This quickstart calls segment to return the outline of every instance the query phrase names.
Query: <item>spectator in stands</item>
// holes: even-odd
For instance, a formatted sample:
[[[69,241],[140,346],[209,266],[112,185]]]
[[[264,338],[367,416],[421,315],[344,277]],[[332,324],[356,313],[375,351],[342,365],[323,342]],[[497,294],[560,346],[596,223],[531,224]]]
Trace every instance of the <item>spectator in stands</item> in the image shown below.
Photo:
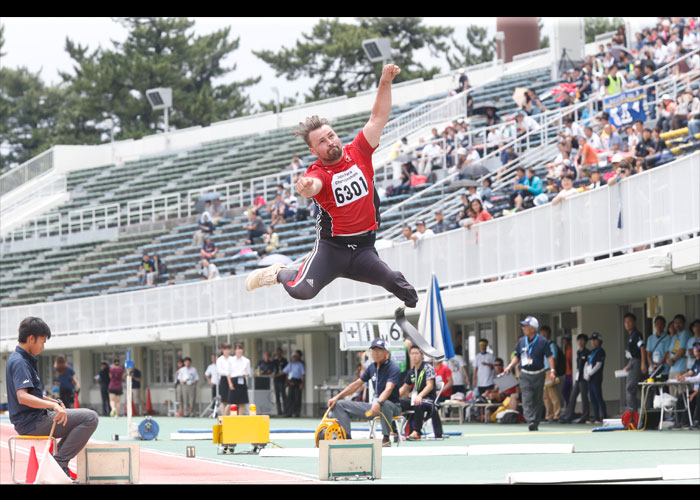
[[[610,96],[618,94],[626,90],[626,81],[625,77],[618,73],[618,68],[617,64],[613,63],[608,69],[607,76],[604,81],[604,85],[606,90],[606,95]]]
[[[465,226],[467,229],[471,229],[472,226],[481,222],[490,220],[493,218],[489,212],[484,208],[481,199],[476,198],[470,201],[470,205],[472,209],[476,215],[471,221],[467,222]]]
[[[397,237],[393,244],[394,247],[398,243],[406,241],[415,241],[414,234],[413,236],[413,231],[410,225],[407,224],[402,227],[402,232],[401,236]]]
[[[610,123],[606,123],[603,127],[603,132],[600,136],[603,145],[602,150],[610,152],[621,152],[623,148],[622,138],[618,132],[614,130]]]
[[[224,206],[219,198],[215,198],[210,208],[211,212],[211,221],[214,226],[218,226],[225,213]]]
[[[466,91],[469,87],[469,81],[464,69],[461,69],[459,72],[458,86],[455,90],[455,93],[460,93]]]
[[[589,179],[589,184],[586,188],[586,190],[589,190],[601,187],[607,184],[605,181],[602,181],[599,169],[597,167],[593,167],[590,172]]]
[[[691,89],[687,89],[679,96],[677,108],[671,120],[670,130],[677,130],[686,126],[688,122],[688,117],[691,111],[691,107],[693,103],[693,95]]]
[[[481,190],[480,188],[479,195],[486,207],[491,206],[490,204],[492,195],[492,181],[490,177],[485,177],[483,180]]]
[[[531,116],[540,112],[545,113],[547,112],[547,108],[543,104],[539,98],[532,89],[528,89],[525,93],[525,98],[526,100],[523,109],[527,115]]]
[[[242,228],[248,231],[248,236],[244,243],[248,244],[252,244],[256,238],[261,238],[266,231],[266,227],[261,217],[253,211],[249,210],[248,213],[249,223]]]
[[[267,227],[267,231],[262,237],[263,241],[266,245],[263,254],[270,253],[276,251],[280,246],[280,242],[279,235],[276,231],[274,227],[271,225]]]
[[[628,89],[639,87],[645,84],[644,78],[643,67],[642,65],[635,65],[631,75],[628,75]]]
[[[265,200],[263,196],[256,193],[253,196],[254,199],[253,206],[248,210],[261,217],[264,217],[269,214],[269,209]]]
[[[400,195],[405,194],[409,192],[411,188],[411,176],[418,174],[416,168],[411,161],[404,163],[401,167],[400,184],[392,188],[392,195]]]
[[[577,161],[579,166],[584,172],[592,168],[596,168],[598,165],[598,158],[596,150],[590,143],[588,138],[584,137],[580,138],[578,157]]]
[[[658,110],[660,116],[656,124],[656,127],[661,129],[661,131],[665,132],[669,130],[671,125],[671,121],[676,111],[677,107],[675,102],[668,93],[662,96],[662,102],[658,106]]]
[[[510,162],[518,158],[518,156],[515,151],[513,146],[509,145],[506,149],[501,152],[500,158],[502,165],[506,165]],[[504,145],[502,142],[499,146],[501,149]]]
[[[419,174],[427,176],[431,172],[433,168],[438,168],[441,166],[440,159],[443,153],[443,150],[439,138],[433,140],[423,148],[421,158],[418,164],[418,170]]]
[[[273,200],[269,206],[270,210],[271,220],[270,225],[274,226],[281,223],[283,224],[285,222],[284,215],[284,206],[282,193],[278,192]]]
[[[565,157],[564,153],[568,151],[566,142],[561,139],[558,143],[558,148],[559,152],[553,161],[544,165],[547,171],[547,178],[557,179],[561,176],[561,172],[564,166],[565,162]]]
[[[283,202],[284,206],[283,216],[285,220],[292,220],[296,218],[298,207],[298,201],[296,197],[297,196],[293,196],[290,190],[286,189],[284,192]]]
[[[654,73],[656,68],[652,61],[643,64],[643,70],[645,74],[644,79],[644,85],[648,85],[646,92],[649,115],[649,119],[654,120],[656,117],[656,85],[652,85],[659,80],[659,76]]]
[[[204,241],[200,254],[201,258],[210,260],[216,258],[217,254],[218,254],[219,250],[215,243],[212,241],[211,237],[207,236]]]
[[[412,236],[415,242],[417,242],[422,239],[429,237],[434,236],[435,233],[430,229],[426,227],[425,223],[422,219],[416,222],[416,232]]]
[[[293,185],[295,184],[299,176],[303,172],[292,173],[296,170],[303,168],[303,164],[297,155],[293,155],[292,159],[287,167],[290,173],[290,176],[288,182]]]
[[[637,142],[638,142],[638,137],[633,126],[630,125],[624,128],[625,135],[623,138],[623,152],[633,153],[635,151]]]
[[[578,190],[573,187],[574,177],[570,174],[566,174],[561,176],[561,184],[562,188],[552,201],[552,205],[557,205],[566,199],[577,194],[578,194]]]
[[[477,177],[480,170],[481,161],[481,157],[476,149],[471,145],[466,146],[466,153],[467,153],[463,168],[460,171],[458,176],[459,180],[472,178]]]
[[[220,274],[218,269],[216,265],[208,260],[210,259],[203,258],[201,261],[201,280],[212,280],[220,278]]]
[[[194,234],[192,244],[194,246],[201,247],[203,243],[204,238],[208,235],[212,234],[214,230],[214,226],[211,220],[210,213],[206,211],[202,213],[202,214],[198,222],[199,226],[197,230]]]
[[[154,253],[152,261],[153,261],[153,275],[152,279],[151,284],[154,284],[158,282],[159,278],[167,274],[168,274],[167,266],[160,258],[158,253]]]
[[[648,128],[644,128],[642,134],[642,138],[637,144],[635,148],[635,154],[636,158],[641,158],[643,159],[650,155],[654,155],[656,152],[656,144],[652,137],[652,131]]]
[[[574,68],[574,82],[576,85],[575,93],[580,101],[585,101],[588,97],[592,89],[591,83],[589,75],[583,72],[578,66],[577,68]]]
[[[542,181],[540,177],[536,175],[536,173],[533,167],[529,167],[526,171],[527,185],[528,185],[527,190],[528,195],[532,196],[533,198],[544,192],[544,186]]]
[[[697,96],[693,96],[692,101],[689,112],[687,117],[689,133],[691,140],[700,132],[700,98]]]
[[[449,230],[450,229],[447,223],[444,219],[444,216],[442,210],[436,210],[434,215],[436,222],[432,229],[435,234],[438,234]]]
[[[529,116],[524,112],[519,112],[516,116],[516,129],[518,137],[522,136],[530,132],[535,132],[541,129],[541,127],[538,122]]]
[[[611,162],[616,174],[608,179],[608,185],[611,186],[630,176],[631,174],[631,169],[630,165],[626,162],[620,154],[617,154],[612,157]]]
[[[140,262],[137,270],[138,282],[140,286],[145,286],[148,282],[148,275],[153,272],[153,261],[149,257],[148,253],[144,253]]]
[[[591,126],[584,126],[584,134],[587,142],[596,150],[602,150],[602,143],[600,137],[596,134]]]

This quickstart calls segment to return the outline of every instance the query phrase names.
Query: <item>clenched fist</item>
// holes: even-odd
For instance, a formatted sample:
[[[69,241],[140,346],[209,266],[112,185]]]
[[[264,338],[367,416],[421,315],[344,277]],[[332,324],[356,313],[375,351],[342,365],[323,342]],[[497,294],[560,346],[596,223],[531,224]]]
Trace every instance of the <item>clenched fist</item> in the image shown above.
[[[392,64],[388,64],[383,67],[382,74],[382,79],[386,79],[390,82],[397,76],[400,74],[401,70],[397,65]]]

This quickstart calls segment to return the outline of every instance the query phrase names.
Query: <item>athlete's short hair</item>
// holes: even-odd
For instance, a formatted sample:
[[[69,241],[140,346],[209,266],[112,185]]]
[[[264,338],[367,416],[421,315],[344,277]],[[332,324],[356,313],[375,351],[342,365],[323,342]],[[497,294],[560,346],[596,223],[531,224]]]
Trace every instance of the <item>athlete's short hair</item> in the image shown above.
[[[320,128],[324,125],[330,125],[327,119],[323,118],[320,118],[316,115],[312,115],[314,116],[307,117],[304,122],[299,122],[298,127],[292,130],[293,136],[299,136],[305,141],[308,146],[311,146],[308,139],[309,134],[313,131]]]
[[[20,323],[18,331],[18,343],[26,343],[30,336],[51,338],[51,332],[49,327],[42,319],[35,317],[27,317]]]

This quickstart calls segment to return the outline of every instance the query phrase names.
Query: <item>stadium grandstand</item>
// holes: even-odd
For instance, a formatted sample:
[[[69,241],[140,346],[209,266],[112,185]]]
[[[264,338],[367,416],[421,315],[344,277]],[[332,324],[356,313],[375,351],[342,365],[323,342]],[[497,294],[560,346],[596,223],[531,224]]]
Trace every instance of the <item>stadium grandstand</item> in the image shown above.
[[[627,44],[633,66],[651,65],[652,78],[637,77],[629,67],[619,70],[626,82],[616,93],[609,92],[607,59],[598,47],[619,47],[614,33],[585,46],[585,58],[561,72],[553,50],[542,50],[465,68],[471,86],[457,92],[458,71],[393,86],[391,117],[373,158],[382,219],[376,242],[380,257],[414,284],[422,300],[406,317],[415,324],[434,274],[439,281],[453,343],[461,347],[471,375],[479,339],[486,339],[494,354],[508,360],[521,333],[519,322],[529,315],[550,326],[557,344],[583,333],[601,332],[607,354],[603,390],[610,416],[625,411],[625,389],[614,373],[625,365],[624,313],[634,313],[645,338],[652,334],[655,315],[700,317],[700,29],[695,19],[691,33],[696,41],[679,55],[656,61],[646,45]],[[103,360],[124,359],[125,349],[132,349],[157,413],[167,414],[178,359],[189,356],[202,375],[222,341],[242,342],[254,367],[266,352],[281,347],[289,360],[293,351],[302,350],[306,371],[302,415],[322,416],[328,396],[313,387],[350,380],[356,371],[356,352],[339,350],[342,321],[391,319],[400,302],[382,288],[339,279],[309,301],[295,301],[277,286],[246,293],[245,276],[276,257],[298,266],[314,246],[316,227],[314,208],[295,196],[293,179],[315,160],[304,143],[290,131],[310,114],[327,117],[344,144],[350,142],[367,122],[376,91],[371,91],[149,137],[94,146],[56,146],[2,176],[0,368],[15,348],[18,323],[27,316],[42,317],[52,328],[51,344],[39,370],[50,381],[51,357],[61,351],[81,374],[81,406],[100,407],[100,390],[92,378]],[[279,245],[250,231],[256,216],[279,237]],[[203,237],[209,237],[217,252],[207,259],[217,274],[203,264]],[[156,254],[166,271],[146,276]],[[200,410],[209,404],[209,391],[198,391]],[[250,381],[252,397],[268,397]],[[259,403],[274,413],[274,402]]]

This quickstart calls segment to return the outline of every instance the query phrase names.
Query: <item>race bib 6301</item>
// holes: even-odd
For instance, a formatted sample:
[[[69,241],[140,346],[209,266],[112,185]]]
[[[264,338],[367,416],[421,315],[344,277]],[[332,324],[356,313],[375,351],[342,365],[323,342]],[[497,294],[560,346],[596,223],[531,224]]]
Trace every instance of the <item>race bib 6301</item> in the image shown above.
[[[331,181],[331,186],[336,205],[339,207],[347,205],[356,201],[368,195],[369,191],[367,182],[363,174],[357,165],[354,165],[347,170],[334,174]]]

